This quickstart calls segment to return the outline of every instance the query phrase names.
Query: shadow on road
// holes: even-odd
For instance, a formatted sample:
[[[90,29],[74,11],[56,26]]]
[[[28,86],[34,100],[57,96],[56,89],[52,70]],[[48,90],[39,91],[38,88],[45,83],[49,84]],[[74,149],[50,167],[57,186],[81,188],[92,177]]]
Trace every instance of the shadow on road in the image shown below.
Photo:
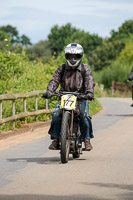
[[[114,188],[118,188],[119,189],[133,191],[133,184],[131,185],[121,184],[107,183],[90,183],[84,182],[83,184],[87,185],[91,185],[99,187]]]
[[[114,199],[121,200],[133,200],[133,184],[123,184],[107,183],[94,183],[82,182],[82,184],[90,186],[90,185],[98,187],[106,188],[119,189],[124,191],[124,192],[113,196],[117,197]],[[127,190],[126,194],[125,191],[125,190]],[[109,200],[108,198],[107,200]]]
[[[6,159],[10,162],[28,162],[29,163],[34,162],[38,164],[46,164],[59,163],[60,161],[60,157],[44,157],[46,158],[42,157],[37,157],[39,158],[14,158]]]
[[[112,118],[112,116],[125,117],[133,117],[133,114],[106,114],[106,116],[111,116]]]
[[[7,161],[12,162],[29,162],[27,163],[36,162],[38,164],[60,164],[61,163],[60,159],[60,155],[59,157],[45,157],[31,158],[13,158],[7,159]],[[71,157],[70,156],[69,161],[75,160]],[[84,159],[77,159],[80,160],[86,160]]]
[[[41,195],[37,194],[39,195],[29,194],[22,194],[18,195],[0,195],[0,200],[58,200],[56,199],[61,200],[102,200],[106,198],[102,198],[88,195],[79,195],[63,196],[59,196],[45,195]],[[121,195],[120,195],[114,199],[118,198],[116,199],[119,200],[132,200],[133,198],[132,199],[133,195],[132,197],[133,194],[131,193],[126,193]],[[112,198],[111,199],[107,197],[106,200],[111,200]]]
[[[104,199],[99,198],[86,195],[78,195],[64,196],[60,196],[44,195],[39,195],[25,194],[22,194],[18,195],[0,195],[0,200],[58,200],[56,199],[61,200],[102,200]],[[105,199],[108,200],[110,199]]]

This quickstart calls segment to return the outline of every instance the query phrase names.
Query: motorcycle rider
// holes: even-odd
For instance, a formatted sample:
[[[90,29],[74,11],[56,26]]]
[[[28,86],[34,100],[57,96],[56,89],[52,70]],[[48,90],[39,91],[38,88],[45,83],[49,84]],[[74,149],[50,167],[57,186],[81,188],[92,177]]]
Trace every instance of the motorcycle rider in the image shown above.
[[[133,81],[133,66],[132,69],[128,77],[128,81]],[[133,84],[132,86],[132,101],[133,99]],[[133,107],[133,104],[131,104],[131,107]]]
[[[92,100],[93,98],[94,88],[95,84],[93,76],[89,67],[87,64],[81,64],[82,59],[84,51],[82,46],[80,44],[76,43],[71,43],[66,46],[65,50],[65,54],[66,64],[63,64],[57,68],[54,74],[52,79],[48,84],[46,93],[43,94],[43,97],[48,99],[52,96],[50,95],[55,92],[59,85],[60,83],[60,91],[77,92],[86,94],[88,98],[88,100]],[[90,142],[90,139],[94,137],[92,127],[91,117],[89,114],[89,104],[87,100],[83,100],[80,104],[81,111],[80,112],[80,130],[85,147],[85,150],[88,151],[92,150],[93,148]],[[58,149],[59,145],[60,132],[61,126],[61,121],[60,104],[58,103],[52,115],[51,127],[50,128],[48,133],[51,135],[52,143],[49,147],[49,149],[54,150]]]

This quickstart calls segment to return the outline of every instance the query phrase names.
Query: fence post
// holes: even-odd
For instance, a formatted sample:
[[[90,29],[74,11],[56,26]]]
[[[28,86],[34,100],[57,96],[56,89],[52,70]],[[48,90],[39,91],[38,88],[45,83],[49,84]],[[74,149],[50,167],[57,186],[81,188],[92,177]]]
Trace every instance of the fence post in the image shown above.
[[[23,109],[25,113],[26,111],[26,98],[23,98]],[[24,117],[25,121],[25,125],[27,122],[26,117],[25,119]]]
[[[112,95],[116,94],[115,93],[115,83],[116,82],[112,81]]]
[[[48,99],[46,99],[45,102],[46,110],[48,110]]]
[[[2,100],[0,100],[0,120],[2,120]]]
[[[35,96],[35,97],[35,111],[39,110],[38,109],[37,98],[37,96]],[[35,116],[35,117],[36,122],[38,117],[36,116]]]
[[[15,100],[12,100],[12,116],[15,116]],[[12,123],[14,129],[15,127],[15,121],[13,119]]]
[[[2,100],[0,100],[0,120],[2,120]],[[0,129],[1,131],[1,127],[0,125]]]

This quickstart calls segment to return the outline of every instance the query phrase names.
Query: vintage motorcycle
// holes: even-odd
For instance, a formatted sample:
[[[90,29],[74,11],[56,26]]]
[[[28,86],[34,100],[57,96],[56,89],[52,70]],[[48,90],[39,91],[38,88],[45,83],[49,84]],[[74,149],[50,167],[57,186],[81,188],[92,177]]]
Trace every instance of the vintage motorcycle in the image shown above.
[[[69,159],[69,155],[72,154],[73,158],[79,158],[82,153],[82,141],[80,131],[80,123],[79,119],[80,111],[79,101],[77,101],[77,98],[87,100],[87,96],[86,95],[74,92],[57,92],[51,95],[53,96],[57,96],[61,98],[61,104],[60,106],[62,118],[61,124],[61,128],[59,145],[61,162],[63,163],[67,163]]]

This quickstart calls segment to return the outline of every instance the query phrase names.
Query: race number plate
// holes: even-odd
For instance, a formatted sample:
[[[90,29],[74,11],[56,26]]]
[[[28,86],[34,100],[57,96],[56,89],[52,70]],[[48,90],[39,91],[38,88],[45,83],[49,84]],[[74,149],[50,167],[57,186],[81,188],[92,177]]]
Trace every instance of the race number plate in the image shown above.
[[[70,110],[75,110],[76,105],[76,101],[77,97],[72,95],[63,95],[61,99],[61,108],[67,109]]]

